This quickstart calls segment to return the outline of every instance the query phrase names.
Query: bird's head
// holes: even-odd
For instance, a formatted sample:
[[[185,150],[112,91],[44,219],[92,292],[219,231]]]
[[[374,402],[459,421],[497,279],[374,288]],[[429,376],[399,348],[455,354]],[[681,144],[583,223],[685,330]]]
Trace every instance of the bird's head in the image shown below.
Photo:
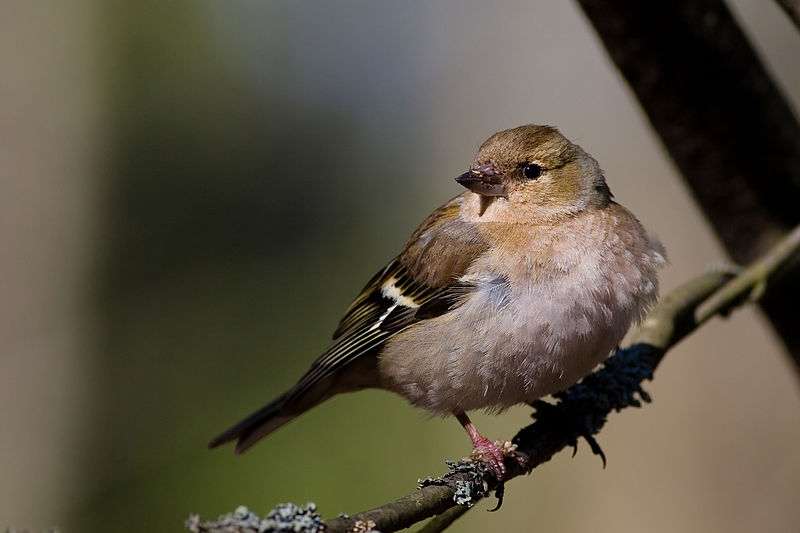
[[[496,133],[481,146],[469,171],[455,178],[459,183],[481,197],[481,215],[491,203],[499,203],[496,209],[515,211],[517,219],[522,211],[528,215],[524,218],[545,219],[563,217],[589,208],[606,206],[612,197],[597,161],[577,145],[570,142],[555,128],[548,126],[526,125]]]

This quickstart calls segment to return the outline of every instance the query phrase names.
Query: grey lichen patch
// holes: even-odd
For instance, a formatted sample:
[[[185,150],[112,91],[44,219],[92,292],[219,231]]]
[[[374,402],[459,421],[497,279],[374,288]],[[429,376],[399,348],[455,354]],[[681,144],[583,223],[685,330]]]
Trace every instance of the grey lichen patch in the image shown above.
[[[282,532],[305,533],[318,533],[324,531],[325,527],[320,516],[316,513],[316,506],[312,501],[304,506],[298,506],[291,503],[281,504],[272,510],[263,518],[253,513],[246,506],[240,506],[232,513],[221,515],[216,521],[202,522],[197,514],[192,515],[186,520],[185,528],[192,533],[271,533]]]
[[[431,485],[449,485],[453,482],[455,487],[454,501],[459,505],[470,507],[489,494],[489,485],[486,479],[488,468],[483,462],[467,460],[455,461],[445,461],[450,471],[446,474],[438,477],[430,477],[418,481],[420,488]]]
[[[477,501],[478,492],[475,491],[476,485],[473,483],[468,481],[458,480],[456,483],[456,488],[454,496],[454,501],[459,505],[470,507],[474,505]]]

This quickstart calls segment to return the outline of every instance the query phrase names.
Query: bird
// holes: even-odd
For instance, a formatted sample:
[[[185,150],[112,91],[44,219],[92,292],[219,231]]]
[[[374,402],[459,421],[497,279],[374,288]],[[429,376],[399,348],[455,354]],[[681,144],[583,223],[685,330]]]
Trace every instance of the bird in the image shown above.
[[[422,222],[395,257],[369,281],[343,314],[329,346],[292,388],[209,442],[210,449],[234,440],[237,455],[294,418],[335,395],[370,388],[389,390],[434,415],[455,416],[470,436],[474,457],[488,464],[499,480],[506,475],[505,459],[515,451],[509,442],[491,441],[479,433],[466,413],[477,409],[496,414],[516,404],[529,404],[578,382],[611,354],[632,324],[639,322],[658,297],[658,271],[667,263],[664,247],[630,211],[615,201],[598,161],[551,126],[529,124],[495,133],[481,145],[469,169],[454,179],[467,190],[442,205]]]

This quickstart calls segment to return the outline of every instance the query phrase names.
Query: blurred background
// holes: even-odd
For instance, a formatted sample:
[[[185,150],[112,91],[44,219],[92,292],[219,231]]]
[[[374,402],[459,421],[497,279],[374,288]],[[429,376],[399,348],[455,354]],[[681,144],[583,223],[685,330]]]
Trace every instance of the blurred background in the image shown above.
[[[600,160],[615,196],[665,241],[672,263],[663,275],[662,293],[725,257],[583,14],[571,2],[336,2],[76,2],[3,2],[0,17],[0,525],[88,532],[179,531],[191,511],[210,519],[243,503],[261,514],[281,502],[315,501],[324,517],[364,510],[414,490],[416,479],[444,471],[443,459],[467,455],[470,442],[455,420],[430,419],[391,394],[371,391],[336,398],[292,423],[239,458],[226,448],[208,452],[208,439],[291,385],[324,347],[342,311],[369,277],[399,250],[406,237],[433,208],[462,191],[452,179],[466,169],[481,142],[497,130],[532,122],[555,125]],[[473,511],[451,529],[460,532],[535,529],[545,531],[799,531],[800,527],[800,391],[796,375],[762,317],[750,308],[704,327],[671,352],[647,388],[655,403],[613,416],[598,438],[610,462],[605,470],[582,442],[576,459],[566,453],[510,485],[501,512]],[[735,0],[731,6],[796,110],[800,99],[800,36],[771,1]],[[509,438],[529,420],[529,409],[517,408],[497,417],[473,417],[487,436]]]

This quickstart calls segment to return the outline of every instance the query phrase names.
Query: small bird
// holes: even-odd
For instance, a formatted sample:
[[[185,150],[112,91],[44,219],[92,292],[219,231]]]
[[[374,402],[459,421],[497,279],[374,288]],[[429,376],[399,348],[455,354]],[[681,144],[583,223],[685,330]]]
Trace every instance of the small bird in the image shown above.
[[[469,170],[455,179],[468,190],[434,211],[409,238],[399,255],[368,282],[342,317],[328,348],[291,389],[211,441],[210,448],[235,440],[237,454],[291,420],[334,395],[369,388],[388,389],[433,414],[456,416],[471,438],[474,456],[488,463],[500,481],[507,471],[503,460],[514,450],[506,443],[489,441],[478,433],[466,413],[477,408],[494,412],[562,390],[584,377],[615,348],[633,322],[638,322],[658,296],[657,272],[666,262],[664,248],[627,209],[615,202],[597,161],[551,126],[526,125],[496,133],[482,144]]]

